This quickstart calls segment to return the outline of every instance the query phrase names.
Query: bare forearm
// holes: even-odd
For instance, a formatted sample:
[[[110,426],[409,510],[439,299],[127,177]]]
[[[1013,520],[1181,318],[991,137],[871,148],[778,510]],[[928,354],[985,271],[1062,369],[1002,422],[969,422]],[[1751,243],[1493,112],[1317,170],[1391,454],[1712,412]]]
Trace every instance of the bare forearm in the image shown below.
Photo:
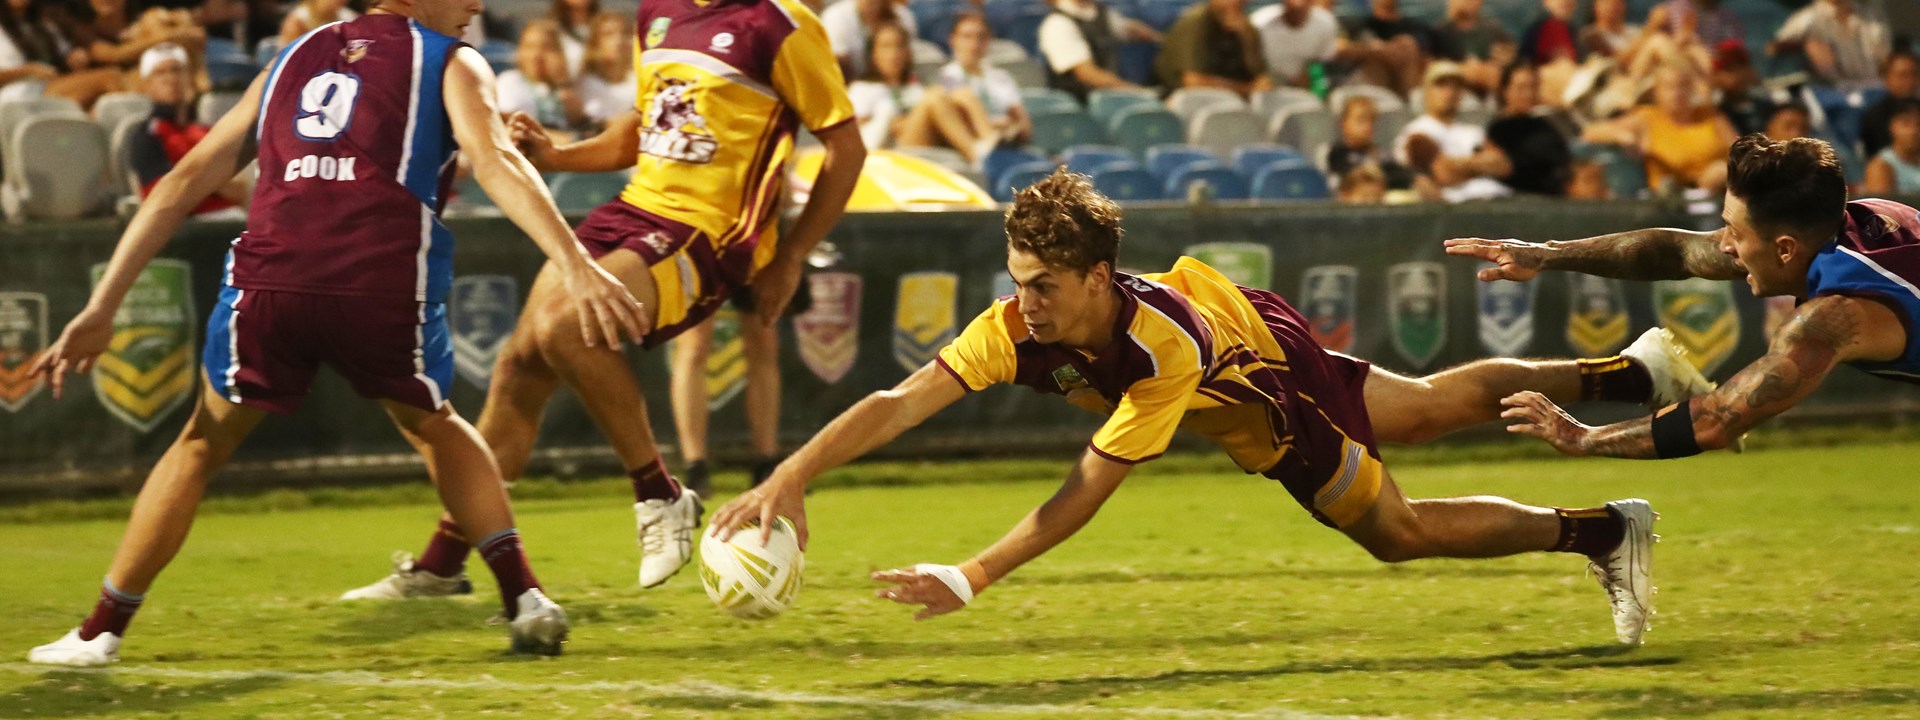
[[[167,244],[193,210],[205,199],[233,180],[235,157],[225,155],[205,159],[215,170],[202,171],[197,164],[186,162],[160,179],[128,225],[89,304],[102,309],[117,308],[139,273]]]
[[[1559,270],[1638,281],[1683,279],[1693,277],[1716,279],[1734,279],[1743,275],[1730,259],[1718,251],[1715,235],[1668,228],[1652,228],[1619,233],[1578,240],[1545,243],[1544,269]]]
[[[915,417],[897,389],[873,392],[834,419],[784,463],[792,466],[804,483],[829,470],[842,466],[891,441],[924,420],[925,416]]]
[[[974,557],[974,561],[979,563],[989,582],[997,582],[1019,567],[1043,554],[1066,540],[1087,524],[1101,505],[1076,502],[1067,497],[1070,491],[1064,487],[1060,492],[1026,516],[1002,538]]]
[[[635,165],[638,157],[638,137],[632,125],[615,121],[602,133],[593,137],[553,148],[544,159],[543,170],[566,172],[609,172],[629,169]]]

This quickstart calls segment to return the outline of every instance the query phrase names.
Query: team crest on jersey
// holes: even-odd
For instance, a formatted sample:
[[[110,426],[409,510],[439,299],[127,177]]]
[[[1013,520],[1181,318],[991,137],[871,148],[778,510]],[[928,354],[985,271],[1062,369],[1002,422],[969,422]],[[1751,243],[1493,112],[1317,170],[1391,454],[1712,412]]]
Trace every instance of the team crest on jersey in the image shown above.
[[[710,410],[718,410],[737,396],[745,387],[747,361],[741,329],[741,314],[731,306],[723,306],[714,315],[712,342],[707,358],[705,372],[707,394]]]
[[[710,163],[717,149],[717,143],[691,92],[696,88],[691,81],[675,78],[660,78],[649,100],[643,129],[640,134],[640,153],[675,161],[696,164]]]
[[[1677,281],[1662,281],[1654,283],[1653,298],[1659,324],[1669,329],[1689,355],[1689,359],[1705,374],[1713,374],[1731,355],[1740,340],[1740,321],[1729,283],[1701,278]]]
[[[645,48],[650,49],[658,46],[663,42],[670,24],[670,18],[661,17],[655,19],[650,23],[645,39]]]
[[[1272,253],[1270,248],[1262,243],[1224,242],[1193,245],[1186,249],[1185,254],[1199,260],[1218,271],[1232,282],[1241,286],[1265,290],[1272,288]]]
[[[189,397],[194,384],[195,356],[194,328],[197,317],[192,304],[190,268],[184,260],[156,259],[137,277],[114,319],[107,350],[100,356],[90,376],[98,401],[114,416],[143,433],[149,432]],[[92,281],[97,284],[108,266],[103,262],[91,268]]]
[[[367,54],[369,46],[374,42],[370,39],[353,39],[348,41],[347,46],[341,50],[341,55],[349,64],[354,63],[363,58]]]
[[[1476,284],[1478,315],[1478,337],[1484,349],[1496,356],[1516,357],[1524,353],[1534,338],[1534,310],[1537,287],[1533,282],[1497,281]]]
[[[1764,299],[1765,314],[1763,318],[1763,336],[1769,344],[1773,341],[1779,330],[1791,317],[1797,307],[1797,303],[1795,299],[1789,296],[1772,296]]]
[[[1388,273],[1388,301],[1392,343],[1401,356],[1418,368],[1424,368],[1437,357],[1445,345],[1447,317],[1444,267],[1436,262],[1409,262],[1390,266]]]
[[[459,374],[483,390],[489,386],[490,375],[500,352],[506,346],[517,320],[519,304],[515,279],[505,275],[474,275],[457,278],[453,281],[448,298],[448,306],[455,366]]]
[[[1064,365],[1053,370],[1051,375],[1057,386],[1064,393],[1071,393],[1076,390],[1088,388],[1089,384],[1081,373],[1071,365]]]
[[[45,294],[26,292],[0,292],[0,409],[16,413],[35,397],[44,386],[44,379],[28,376],[31,365],[48,343],[47,300]]]
[[[1305,271],[1302,280],[1303,313],[1309,322],[1309,330],[1315,340],[1324,348],[1337,352],[1349,352],[1354,344],[1354,325],[1357,312],[1357,268],[1348,265],[1313,266]]]
[[[917,370],[934,359],[942,348],[953,341],[956,335],[955,315],[958,279],[955,274],[947,272],[916,272],[901,276],[899,280],[892,347],[895,360],[910,372]]]
[[[811,303],[806,311],[794,317],[793,322],[800,358],[815,375],[828,384],[837,383],[851,370],[857,356],[862,284],[861,277],[853,272],[812,273],[807,279]]]
[[[1603,356],[1616,351],[1624,345],[1628,337],[1629,325],[1623,286],[1619,280],[1568,272],[1569,284],[1569,313],[1565,336],[1568,343],[1579,355],[1590,357]]]

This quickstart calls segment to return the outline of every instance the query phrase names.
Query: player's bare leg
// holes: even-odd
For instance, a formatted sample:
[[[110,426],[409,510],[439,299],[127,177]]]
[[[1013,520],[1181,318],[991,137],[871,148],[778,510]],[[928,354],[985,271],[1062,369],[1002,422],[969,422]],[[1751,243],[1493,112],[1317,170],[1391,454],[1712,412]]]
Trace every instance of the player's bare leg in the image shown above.
[[[707,462],[707,435],[710,413],[705,368],[711,349],[715,321],[710,318],[679,335],[671,343],[670,395],[677,434],[676,441],[684,469],[683,480],[687,488],[704,497],[710,494],[710,469]],[[753,360],[749,359],[749,401],[751,405]]]
[[[743,348],[748,359],[745,395],[747,421],[756,462],[752,470],[752,484],[757,486],[770,476],[779,459],[779,425],[781,405],[781,383],[779,365],[779,332],[777,326],[768,326],[749,321],[741,324]]]

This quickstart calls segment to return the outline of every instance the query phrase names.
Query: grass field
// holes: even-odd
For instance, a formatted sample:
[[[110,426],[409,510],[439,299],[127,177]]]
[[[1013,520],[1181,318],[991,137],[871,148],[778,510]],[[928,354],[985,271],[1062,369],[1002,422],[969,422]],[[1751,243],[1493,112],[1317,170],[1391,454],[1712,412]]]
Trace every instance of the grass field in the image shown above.
[[[1572,556],[1381,565],[1298,510],[1276,484],[1227,471],[1219,459],[1174,458],[1143,467],[1086,531],[952,616],[914,624],[907,609],[873,598],[867,572],[922,561],[957,562],[991,541],[1054,489],[1063,463],[993,462],[859,468],[850,487],[828,484],[809,500],[814,534],[800,607],[769,622],[736,621],[711,607],[691,570],[656,591],[637,589],[631,519],[620,483],[531,483],[520,491],[520,524],[541,577],[576,620],[566,657],[538,659],[505,655],[504,628],[484,625],[497,603],[483,568],[472,599],[379,605],[336,605],[331,597],[383,575],[392,549],[417,550],[436,512],[426,487],[291,493],[213,501],[182,556],[156,586],[113,670],[48,671],[24,664],[26,649],[61,635],[89,608],[122,523],[125,500],[46,503],[0,509],[0,542],[11,551],[0,569],[0,717],[710,717],[1170,717],[1920,717],[1920,494],[1913,469],[1920,443],[1758,451],[1657,464],[1602,461],[1421,462],[1389,464],[1412,496],[1496,493],[1543,504],[1586,505],[1638,494],[1663,514],[1654,562],[1660,611],[1644,648],[1615,648],[1603,593]],[[922,477],[973,482],[897,482]]]

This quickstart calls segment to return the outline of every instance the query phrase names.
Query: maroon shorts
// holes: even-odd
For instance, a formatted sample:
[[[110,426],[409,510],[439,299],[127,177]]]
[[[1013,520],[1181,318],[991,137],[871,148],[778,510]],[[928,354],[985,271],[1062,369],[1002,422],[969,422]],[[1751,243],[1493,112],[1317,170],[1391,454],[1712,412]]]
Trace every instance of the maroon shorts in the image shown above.
[[[725,254],[718,252],[708,234],[688,225],[642,210],[618,198],[592,211],[575,230],[580,242],[596,260],[621,248],[636,253],[649,268],[657,290],[657,306],[654,327],[641,344],[650,349],[707,320],[734,292],[745,287],[752,272],[752,258],[757,238],[730,246]]]
[[[453,363],[444,304],[369,297],[341,296],[267,290],[245,290],[225,286],[209,319],[202,359],[210,385],[232,402],[281,414],[293,414],[310,391],[313,378],[321,364],[333,368],[364,397],[397,401],[429,411],[439,409],[452,385]]]

